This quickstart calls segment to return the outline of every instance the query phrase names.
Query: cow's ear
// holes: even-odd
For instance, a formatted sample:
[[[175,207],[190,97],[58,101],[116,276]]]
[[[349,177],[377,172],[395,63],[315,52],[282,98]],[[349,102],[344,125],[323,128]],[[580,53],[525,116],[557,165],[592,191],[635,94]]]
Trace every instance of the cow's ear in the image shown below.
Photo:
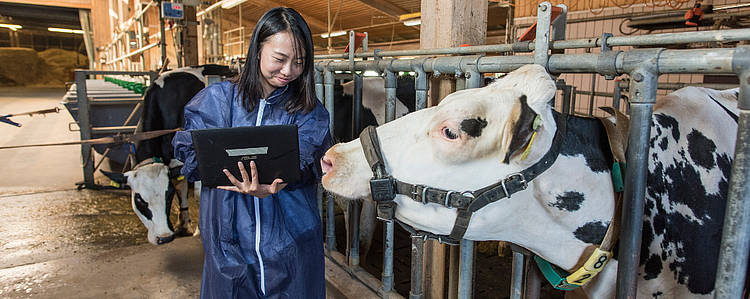
[[[535,129],[534,124],[537,114],[528,104],[526,95],[521,95],[519,99],[520,105],[520,109],[514,109],[514,115],[512,115],[510,119],[514,119],[512,130],[512,137],[507,148],[503,163],[508,164],[511,156],[522,149],[526,145]]]
[[[122,185],[126,185],[127,183],[127,177],[126,175],[122,173],[110,172],[102,170],[100,170],[101,172],[111,180],[111,185],[118,188]]]

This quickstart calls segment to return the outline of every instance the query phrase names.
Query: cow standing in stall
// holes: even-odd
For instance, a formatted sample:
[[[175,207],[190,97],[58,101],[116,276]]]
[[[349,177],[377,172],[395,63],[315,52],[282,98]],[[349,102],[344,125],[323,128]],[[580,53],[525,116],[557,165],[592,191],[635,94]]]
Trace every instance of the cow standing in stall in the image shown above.
[[[555,93],[555,83],[541,66],[531,65],[522,67],[487,87],[459,91],[446,97],[438,106],[418,111],[377,128],[376,135],[362,135],[370,140],[358,140],[333,146],[322,159],[323,185],[328,191],[350,198],[364,198],[370,194],[372,154],[366,158],[362,143],[381,147],[383,168],[395,180],[382,183],[395,189],[395,219],[417,230],[456,239],[509,241],[522,246],[560,268],[571,272],[581,268],[601,242],[616,213],[613,179],[610,173],[613,160],[605,129],[599,120],[558,114],[549,104]],[[658,100],[653,112],[637,298],[709,298],[713,291],[737,127],[737,90],[720,91],[689,87],[677,91]],[[602,271],[574,292],[591,298],[614,298],[618,261],[605,258],[589,265]],[[474,209],[475,198],[487,202],[482,208]],[[415,187],[421,192],[405,193],[403,186]]]
[[[102,172],[115,182],[129,185],[132,190],[131,198],[133,210],[148,230],[148,239],[151,244],[158,245],[170,242],[176,235],[181,236],[190,235],[191,222],[188,211],[187,182],[180,175],[181,162],[174,159],[171,140],[175,134],[170,134],[143,141],[136,144],[136,159],[138,163],[132,170],[123,174]],[[144,95],[144,103],[140,125],[143,132],[180,128],[184,121],[184,107],[191,98],[205,87],[205,76],[212,75],[227,77],[233,75],[226,66],[216,65],[203,65],[201,66],[180,68],[162,74],[153,82]],[[172,202],[176,194],[180,206],[177,226],[174,228],[169,218]],[[196,183],[196,197],[199,197],[200,184]]]

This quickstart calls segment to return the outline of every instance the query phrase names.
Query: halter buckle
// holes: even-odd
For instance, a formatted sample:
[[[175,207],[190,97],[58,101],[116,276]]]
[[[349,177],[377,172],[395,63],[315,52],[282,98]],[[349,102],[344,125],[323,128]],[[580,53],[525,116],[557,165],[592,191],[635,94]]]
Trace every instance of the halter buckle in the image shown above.
[[[422,185],[413,185],[412,191],[410,193],[412,198],[416,199],[420,194],[419,190],[420,186],[422,188],[421,195],[421,200],[422,204],[426,204],[427,203],[426,194],[429,187]]]
[[[448,193],[446,195],[444,205],[445,207],[450,208],[450,195],[453,193],[458,193],[455,191],[448,191]]]

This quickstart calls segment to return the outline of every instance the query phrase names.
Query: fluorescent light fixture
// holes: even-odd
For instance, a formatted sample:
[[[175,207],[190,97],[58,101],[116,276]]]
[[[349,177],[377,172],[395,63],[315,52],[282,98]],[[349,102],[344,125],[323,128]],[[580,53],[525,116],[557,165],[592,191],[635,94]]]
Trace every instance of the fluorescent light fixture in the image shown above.
[[[362,76],[367,77],[371,77],[380,76],[380,74],[378,72],[370,70],[363,72]]]
[[[223,0],[221,6],[224,9],[229,9],[241,4],[247,1],[248,0]]]
[[[17,31],[18,29],[22,29],[22,27],[21,25],[7,24],[0,24],[0,27],[3,28],[7,28],[13,31]]]
[[[421,18],[416,18],[418,19],[414,19],[403,21],[403,24],[406,26],[417,26],[421,24]]]
[[[347,32],[345,31],[335,31],[330,33],[330,37],[342,36],[347,34]],[[327,33],[323,33],[322,35],[321,33],[321,38],[329,38],[329,34]]]
[[[84,34],[84,32],[83,30],[79,30],[62,28],[55,28],[51,27],[47,29],[49,30],[48,31],[54,32],[69,33]]]

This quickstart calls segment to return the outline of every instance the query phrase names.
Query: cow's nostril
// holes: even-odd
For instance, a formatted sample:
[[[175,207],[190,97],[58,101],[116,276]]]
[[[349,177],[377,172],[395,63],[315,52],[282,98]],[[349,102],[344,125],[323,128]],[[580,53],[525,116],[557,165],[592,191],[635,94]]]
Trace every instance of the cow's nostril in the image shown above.
[[[326,155],[321,160],[321,168],[323,173],[325,174],[330,172],[333,168],[333,160],[331,159]]]

